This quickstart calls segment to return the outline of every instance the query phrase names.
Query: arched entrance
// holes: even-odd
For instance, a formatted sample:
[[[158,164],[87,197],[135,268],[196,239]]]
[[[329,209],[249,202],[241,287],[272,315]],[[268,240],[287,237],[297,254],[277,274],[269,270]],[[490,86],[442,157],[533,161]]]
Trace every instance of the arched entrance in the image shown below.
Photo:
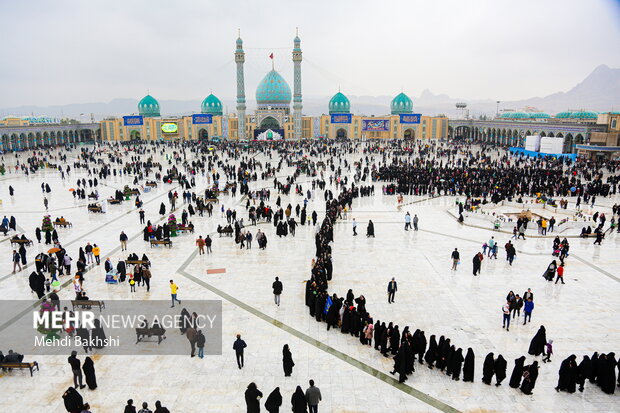
[[[260,125],[260,129],[272,129],[272,130],[276,129],[280,129],[280,125],[276,119],[270,116],[268,116],[262,120]]]
[[[198,131],[198,139],[201,140],[207,141],[209,138],[208,131],[205,129],[203,128]]]
[[[415,139],[415,133],[413,129],[411,128],[409,128],[404,131],[404,139],[409,140]]]
[[[570,133],[565,136],[564,141],[563,153],[573,153],[575,149],[575,145],[573,136]]]
[[[342,128],[341,128],[336,131],[336,138],[339,139],[344,139],[347,137],[347,133],[346,129]]]
[[[140,131],[136,130],[132,130],[130,133],[130,140],[134,141],[136,140],[140,140],[141,138],[141,136]]]

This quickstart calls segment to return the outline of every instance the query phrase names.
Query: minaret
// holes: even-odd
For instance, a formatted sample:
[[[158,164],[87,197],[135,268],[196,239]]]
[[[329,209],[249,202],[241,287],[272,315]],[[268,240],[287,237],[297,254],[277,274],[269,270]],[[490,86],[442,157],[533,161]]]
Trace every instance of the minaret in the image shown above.
[[[302,52],[300,46],[300,39],[298,36],[298,32],[296,32],[296,36],[294,39],[294,48],[292,54],[294,65],[294,84],[293,107],[294,131],[294,139],[302,139],[302,100],[301,77],[301,70]]]
[[[239,32],[239,36],[236,42],[235,60],[237,67],[237,101],[238,131],[238,139],[245,139],[245,113],[246,107],[245,103],[244,80],[244,73],[243,66],[245,59],[245,54],[243,50],[243,43],[240,37],[240,30]]]

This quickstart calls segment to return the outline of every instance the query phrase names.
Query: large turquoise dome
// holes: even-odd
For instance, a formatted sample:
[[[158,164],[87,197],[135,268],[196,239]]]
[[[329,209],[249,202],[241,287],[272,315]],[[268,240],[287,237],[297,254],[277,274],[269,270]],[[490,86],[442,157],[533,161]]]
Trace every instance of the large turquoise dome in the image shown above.
[[[213,94],[209,94],[203,101],[201,105],[201,112],[204,114],[218,115],[220,116],[223,114],[221,101],[215,96]]]
[[[345,95],[339,92],[330,99],[329,104],[329,114],[336,113],[350,113],[350,101]]]
[[[259,107],[263,106],[288,107],[291,101],[291,91],[289,86],[279,73],[272,69],[262,80],[259,84],[256,91],[256,100]]]
[[[160,107],[158,101],[150,95],[146,95],[138,104],[139,114],[145,117],[160,117]]]
[[[391,115],[404,114],[408,114],[412,113],[413,109],[413,102],[405,93],[401,93],[392,100],[391,105]]]

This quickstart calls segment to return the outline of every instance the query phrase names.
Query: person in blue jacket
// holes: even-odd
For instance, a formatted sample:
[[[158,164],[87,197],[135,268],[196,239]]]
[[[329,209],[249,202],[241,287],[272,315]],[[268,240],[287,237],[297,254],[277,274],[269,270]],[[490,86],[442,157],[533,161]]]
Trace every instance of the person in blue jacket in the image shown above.
[[[524,321],[523,325],[527,324],[525,323],[531,321],[531,314],[534,308],[534,303],[531,297],[525,301],[524,306]]]

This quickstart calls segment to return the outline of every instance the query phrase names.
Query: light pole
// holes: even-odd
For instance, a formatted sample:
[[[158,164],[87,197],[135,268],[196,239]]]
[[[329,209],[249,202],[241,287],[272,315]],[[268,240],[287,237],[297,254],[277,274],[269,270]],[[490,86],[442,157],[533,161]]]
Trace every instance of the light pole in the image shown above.
[[[499,115],[499,107],[500,101],[496,101],[497,106],[496,109],[496,117],[500,116]]]

